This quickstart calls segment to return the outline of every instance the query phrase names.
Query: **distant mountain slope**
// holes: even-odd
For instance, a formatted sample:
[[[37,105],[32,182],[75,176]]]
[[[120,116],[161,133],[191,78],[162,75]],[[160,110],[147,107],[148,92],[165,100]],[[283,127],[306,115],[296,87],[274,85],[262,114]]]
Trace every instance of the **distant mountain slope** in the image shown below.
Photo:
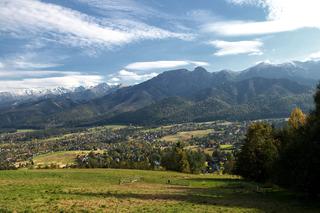
[[[111,87],[105,83],[103,83],[90,88],[79,87],[72,90],[63,90],[63,92],[55,93],[56,90],[52,91],[48,91],[40,95],[27,96],[22,94],[18,96],[11,93],[5,93],[10,97],[14,96],[10,101],[1,105],[2,108],[0,112],[0,125],[3,127],[17,127],[21,128],[28,127],[33,127],[35,128],[47,126],[56,125],[54,121],[50,122],[48,119],[51,115],[63,112],[96,98],[102,97],[103,96],[114,92],[121,87],[120,85]]]
[[[121,87],[121,85],[115,86],[110,86],[106,83],[102,83],[88,88],[82,86],[71,89],[60,87],[52,89],[30,89],[8,92],[0,92],[0,108],[11,107],[17,106],[24,103],[28,102],[29,103],[35,101],[47,99],[54,99],[61,98],[59,99],[67,98],[72,100],[76,102],[80,101],[84,102],[89,100],[103,96]]]
[[[189,99],[194,97],[198,92],[211,87],[220,85],[224,83],[232,80],[234,74],[226,72],[210,73],[203,68],[199,67],[191,72],[185,69],[174,70],[165,72],[149,80],[137,85],[121,89],[109,95],[91,101],[85,104],[77,106],[71,110],[56,115],[53,119],[65,122],[67,118],[71,123],[75,124],[85,120],[105,119],[121,113],[134,111],[155,103],[166,98],[176,96]]]
[[[273,79],[279,79],[283,78],[288,79],[299,82],[301,84],[313,86],[320,80],[320,61],[310,61],[302,62],[294,61],[288,63],[278,64],[274,64],[262,62],[239,73],[237,77],[239,80],[248,79],[254,77],[259,77]]]
[[[308,87],[302,86],[292,81],[284,79],[273,80],[273,79],[254,78],[236,82],[230,82],[221,85],[216,88],[212,88],[201,91],[193,99],[189,100],[179,97],[171,97],[136,111],[124,113],[111,118],[106,122],[117,123],[150,124],[160,124],[197,121],[207,121],[219,119],[227,119],[231,120],[244,119],[252,119],[276,117],[283,117],[288,116],[293,108],[298,106],[307,111],[311,108],[312,96]]]
[[[165,72],[149,80],[137,85],[111,90],[105,94],[90,90],[84,90],[80,88],[78,92],[68,93],[58,96],[48,96],[34,102],[21,104],[1,111],[0,116],[0,127],[35,127],[58,126],[73,126],[92,125],[110,123],[134,123],[145,124],[166,123],[190,121],[199,121],[219,119],[245,119],[287,116],[294,107],[298,106],[307,111],[311,109],[313,89],[310,82],[305,84],[295,79],[303,72],[302,65],[288,65],[288,68],[280,68],[276,71],[268,69],[269,65],[260,64],[243,72],[238,73],[229,71],[207,72],[204,68],[198,67],[193,71],[182,69]],[[295,66],[299,67],[298,71],[292,71]],[[316,74],[310,72],[308,76]]]
[[[176,70],[164,73],[150,80],[138,85],[121,89],[114,93],[82,105],[77,106],[71,110],[55,115],[54,119],[60,122],[66,122],[70,125],[93,125],[105,123],[127,123],[148,124],[178,122],[217,119],[240,119],[266,117],[270,116],[275,117],[279,117],[287,116],[291,109],[298,105],[306,111],[312,107],[312,89],[307,86],[301,85],[293,81],[285,79],[276,79],[254,78],[242,80],[236,80],[233,73],[226,72],[210,73],[201,68],[197,68],[192,72],[185,70]]]

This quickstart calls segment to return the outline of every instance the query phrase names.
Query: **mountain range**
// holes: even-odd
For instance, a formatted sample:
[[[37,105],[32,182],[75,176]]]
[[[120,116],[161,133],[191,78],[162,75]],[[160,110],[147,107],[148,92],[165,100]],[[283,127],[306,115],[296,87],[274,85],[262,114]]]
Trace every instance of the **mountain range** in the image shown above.
[[[320,78],[320,61],[314,61],[300,62],[296,61],[277,65],[268,63],[260,63],[248,69],[238,72],[224,70],[217,72],[209,72],[200,66],[191,71],[181,69],[164,72],[153,78],[137,85],[122,87],[111,87],[106,84],[102,84],[88,89],[84,88],[78,88],[71,91],[56,94],[52,93],[25,100],[7,104],[0,110],[0,128],[40,128],[56,126],[88,126],[102,124],[117,123],[147,125],[199,121],[207,121],[220,119],[235,120],[244,120],[277,117],[287,117],[294,107],[300,107],[306,112],[312,109],[312,96],[315,86]]]
[[[110,92],[114,91],[122,86],[120,85],[111,86],[106,83],[102,83],[97,85],[86,88],[82,86],[77,87],[73,88],[67,88],[61,87],[50,89],[32,89],[34,88],[29,89],[7,92],[0,92],[0,109],[21,104],[23,103],[41,100],[53,98],[53,99],[57,98],[61,98],[70,99],[76,102],[84,102],[96,98],[106,95]]]

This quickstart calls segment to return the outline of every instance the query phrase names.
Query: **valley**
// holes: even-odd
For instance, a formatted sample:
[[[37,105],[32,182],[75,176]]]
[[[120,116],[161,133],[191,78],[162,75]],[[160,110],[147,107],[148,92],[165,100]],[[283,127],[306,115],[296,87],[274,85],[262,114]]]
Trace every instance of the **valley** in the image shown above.
[[[133,154],[133,158],[128,159],[122,155],[124,161],[134,161],[142,163],[145,161],[137,158],[145,155],[147,157],[154,152],[158,152],[174,146],[179,142],[187,149],[204,152],[211,158],[213,150],[220,149],[224,154],[230,153],[239,149],[242,143],[247,127],[253,122],[237,122],[215,121],[214,122],[192,123],[186,123],[167,126],[150,127],[140,126],[108,125],[89,128],[65,129],[31,130],[19,130],[8,133],[0,133],[0,147],[2,159],[7,159],[10,164],[18,168],[58,168],[75,167],[77,156],[87,156],[90,152],[99,153],[104,153],[116,161],[122,154],[125,155],[129,152]],[[276,126],[284,125],[285,119],[270,119],[266,121]],[[123,167],[119,164],[109,166],[117,168]],[[152,164],[152,159],[149,159],[147,164]],[[146,165],[145,169],[155,169]],[[123,165],[124,168],[131,167]],[[128,145],[131,146],[127,151]],[[112,149],[115,153],[111,153]]]
[[[271,131],[275,141],[286,140],[281,134],[294,134],[286,132],[295,118],[292,109],[297,110],[301,116],[313,109],[314,82],[291,76],[300,72],[300,65],[294,64],[277,66],[261,64],[239,73],[229,71],[209,72],[200,66],[191,71],[184,69],[167,71],[149,80],[133,86],[110,86],[103,84],[88,88],[77,88],[73,90],[60,89],[57,94],[47,90],[44,95],[30,95],[10,102],[2,99],[0,118],[0,170],[12,170],[0,172],[0,211],[44,211],[77,212],[81,211],[98,212],[200,212],[316,212],[320,207],[298,198],[306,196],[301,189],[297,192],[275,184],[238,176],[240,156],[250,136],[248,132],[252,127],[266,128],[265,132]],[[249,156],[265,157],[259,153],[270,150],[251,144],[248,149],[258,153]],[[244,168],[255,160],[244,160]],[[248,176],[255,173],[260,169],[251,169]],[[277,70],[273,72],[272,76],[266,75],[273,68]],[[257,162],[268,163],[268,159]],[[266,142],[272,139],[261,139]]]
[[[200,0],[7,0],[0,0],[0,213],[57,213],[103,213],[147,212],[166,213],[317,213],[320,209],[320,0]]]

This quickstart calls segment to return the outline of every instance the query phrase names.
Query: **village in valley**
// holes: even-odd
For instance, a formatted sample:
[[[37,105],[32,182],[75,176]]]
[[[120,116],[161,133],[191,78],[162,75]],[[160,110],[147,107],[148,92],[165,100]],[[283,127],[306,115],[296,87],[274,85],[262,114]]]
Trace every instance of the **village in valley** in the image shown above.
[[[201,169],[202,172],[221,172],[226,169],[224,165],[232,165],[234,160],[234,153],[239,150],[245,136],[246,130],[251,123],[256,121],[226,122],[228,121],[212,121],[214,122],[192,123],[187,123],[153,127],[116,125],[102,126],[90,128],[64,129],[32,130],[13,130],[0,133],[0,146],[1,154],[0,158],[5,162],[6,166],[20,168],[54,168],[77,167],[81,158],[81,167],[92,167],[115,168],[128,168],[161,169],[161,152],[174,146],[180,142],[184,149],[202,153],[204,157],[206,167]],[[103,157],[114,163],[102,165],[91,165],[87,162],[90,158],[87,156]],[[276,126],[283,125],[286,119],[270,119],[264,120]],[[129,162],[131,164],[135,163],[135,166],[126,164]],[[62,156],[60,161],[58,156]]]

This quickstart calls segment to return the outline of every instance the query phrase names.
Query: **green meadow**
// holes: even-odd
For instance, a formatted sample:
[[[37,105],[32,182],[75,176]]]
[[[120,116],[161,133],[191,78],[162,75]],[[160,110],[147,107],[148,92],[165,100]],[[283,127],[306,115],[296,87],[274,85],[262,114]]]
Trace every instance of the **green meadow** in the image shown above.
[[[246,182],[236,176],[207,174],[197,175],[163,171],[124,170],[110,169],[59,169],[53,170],[39,169],[35,170],[22,169],[13,171],[0,171],[0,212],[291,212],[320,212],[319,205],[309,202],[306,198],[272,186],[257,185],[256,183]]]

